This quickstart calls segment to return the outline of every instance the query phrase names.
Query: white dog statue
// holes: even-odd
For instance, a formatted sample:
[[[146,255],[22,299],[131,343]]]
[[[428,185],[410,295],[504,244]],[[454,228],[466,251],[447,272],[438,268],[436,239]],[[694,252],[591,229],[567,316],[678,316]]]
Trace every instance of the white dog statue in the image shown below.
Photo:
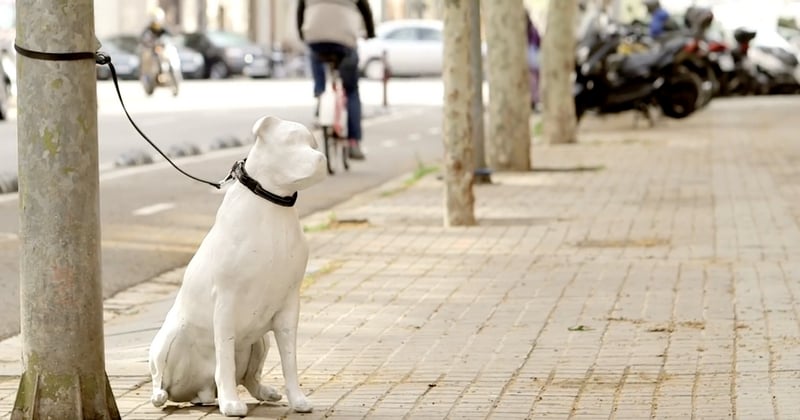
[[[326,175],[325,156],[317,150],[315,136],[303,125],[271,117],[263,117],[255,123],[253,130],[256,140],[246,159],[237,163],[231,173],[237,180],[226,192],[213,225],[186,269],[182,285],[171,308],[150,347],[149,360],[153,384],[152,403],[158,407],[168,401],[214,404],[216,397],[221,413],[227,416],[246,416],[248,407],[238,396],[237,388],[241,383],[258,401],[278,401],[282,396],[274,389],[259,382],[269,343],[268,332],[272,330],[278,347],[289,405],[297,412],[310,412],[313,406],[299,387],[296,362],[296,336],[299,312],[299,291],[308,260],[308,246],[293,204],[298,191],[320,182]]]

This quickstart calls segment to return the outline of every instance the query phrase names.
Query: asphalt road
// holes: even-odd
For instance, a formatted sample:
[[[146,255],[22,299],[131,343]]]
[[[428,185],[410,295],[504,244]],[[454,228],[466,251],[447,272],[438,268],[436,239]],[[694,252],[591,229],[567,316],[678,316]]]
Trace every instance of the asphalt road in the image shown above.
[[[99,111],[99,142],[101,173],[102,269],[105,297],[187,263],[213,221],[223,193],[185,178],[164,162],[126,168],[114,168],[113,161],[123,153],[136,149],[152,154],[123,116],[110,82],[98,85]],[[226,175],[234,161],[246,155],[249,146],[210,151],[209,146],[215,139],[226,136],[246,138],[256,118],[268,114],[309,124],[311,119],[310,81],[258,81],[240,80],[219,83],[199,82],[185,86],[179,97],[173,98],[166,92],[158,92],[151,98],[144,97],[139,86],[131,81],[123,85],[123,96],[138,125],[165,150],[176,144],[191,142],[206,151],[201,155],[177,159],[178,164],[187,171],[205,179],[218,180]],[[360,192],[415,169],[422,164],[438,164],[441,158],[439,90],[435,81],[404,81],[396,84],[398,103],[383,114],[376,85],[362,84],[366,112],[374,115],[366,120],[364,148],[369,158],[364,162],[354,162],[349,172],[339,173],[300,195],[297,206],[301,216],[330,207]],[[0,339],[17,333],[19,324],[19,281],[18,202],[15,194],[0,195]],[[0,124],[0,172],[16,172],[16,125],[13,118]]]

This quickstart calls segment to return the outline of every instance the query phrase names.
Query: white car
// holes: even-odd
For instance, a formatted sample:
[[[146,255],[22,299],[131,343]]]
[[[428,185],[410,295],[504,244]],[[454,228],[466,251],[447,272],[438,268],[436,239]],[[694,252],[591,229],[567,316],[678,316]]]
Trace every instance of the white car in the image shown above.
[[[420,20],[409,19],[384,22],[376,27],[376,37],[368,40],[360,40],[358,48],[359,60],[359,69],[364,76],[371,79],[381,79],[383,75],[382,53],[386,50],[391,76],[413,76],[440,75],[442,71],[443,39],[443,22],[438,20]]]

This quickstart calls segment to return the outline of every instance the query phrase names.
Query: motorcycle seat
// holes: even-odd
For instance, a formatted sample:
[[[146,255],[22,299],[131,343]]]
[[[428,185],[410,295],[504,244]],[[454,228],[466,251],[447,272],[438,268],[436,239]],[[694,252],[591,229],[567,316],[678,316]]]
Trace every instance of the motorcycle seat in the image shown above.
[[[628,55],[619,68],[619,72],[621,76],[632,78],[641,78],[648,77],[654,70],[658,70],[667,65],[672,61],[672,57],[684,46],[685,42],[680,39],[674,39],[667,42],[659,48],[645,52]]]
[[[633,54],[627,56],[620,65],[619,70],[619,74],[624,77],[631,78],[641,78],[646,77],[651,74],[652,70],[660,60],[662,56],[662,51],[651,50],[646,52]]]

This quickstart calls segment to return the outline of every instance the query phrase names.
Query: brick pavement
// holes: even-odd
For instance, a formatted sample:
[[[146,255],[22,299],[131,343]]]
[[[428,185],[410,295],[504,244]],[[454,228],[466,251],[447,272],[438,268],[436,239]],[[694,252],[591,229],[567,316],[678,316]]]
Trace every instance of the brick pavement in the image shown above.
[[[800,413],[800,151],[792,120],[800,109],[800,98],[759,98],[742,101],[715,101],[711,109],[685,121],[662,121],[655,129],[631,129],[630,116],[603,122],[585,121],[580,145],[534,147],[534,172],[495,174],[493,185],[475,186],[478,227],[442,229],[442,188],[435,176],[427,176],[408,189],[391,185],[365,199],[357,199],[307,222],[310,227],[330,217],[342,223],[309,233],[314,268],[303,294],[299,338],[300,380],[316,405],[313,414],[290,414],[284,402],[260,405],[251,399],[249,418],[431,419],[440,418],[538,419],[543,418],[793,419]],[[163,411],[150,406],[146,348],[172,298],[181,269],[118,295],[107,302],[108,372],[124,419],[221,419],[215,407],[172,407]],[[0,414],[8,416],[17,386],[13,374],[0,382]],[[263,375],[269,384],[283,385],[275,348],[271,349]],[[14,339],[1,343],[0,362],[17,345]]]

